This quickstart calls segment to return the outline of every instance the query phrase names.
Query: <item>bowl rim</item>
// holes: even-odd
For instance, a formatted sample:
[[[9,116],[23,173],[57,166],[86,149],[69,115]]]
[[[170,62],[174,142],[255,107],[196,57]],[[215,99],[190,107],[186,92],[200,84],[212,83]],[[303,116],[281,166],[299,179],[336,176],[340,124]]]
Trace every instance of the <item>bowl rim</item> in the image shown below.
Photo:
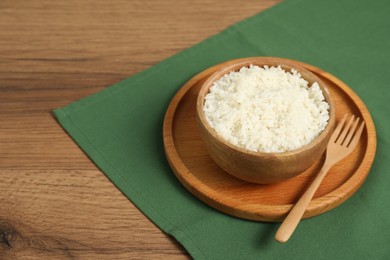
[[[324,138],[333,130],[336,120],[336,110],[335,105],[328,88],[324,82],[316,75],[314,73],[299,65],[293,64],[288,59],[273,57],[250,57],[246,58],[242,58],[229,61],[228,65],[219,69],[213,73],[205,80],[200,89],[198,94],[196,106],[196,115],[207,132],[221,144],[237,152],[248,155],[262,157],[276,156],[281,157],[289,157],[310,149],[321,143]],[[221,137],[209,124],[204,113],[203,108],[205,96],[202,93],[209,90],[213,83],[224,75],[233,71],[237,71],[236,67],[240,68],[252,64],[262,67],[266,66],[273,67],[280,65],[284,70],[287,65],[289,71],[294,68],[299,73],[304,72],[312,76],[318,84],[323,94],[325,99],[329,105],[329,120],[324,130],[311,142],[303,146],[293,150],[281,152],[270,152],[252,151],[233,144]],[[301,77],[307,81],[307,79],[301,75]]]

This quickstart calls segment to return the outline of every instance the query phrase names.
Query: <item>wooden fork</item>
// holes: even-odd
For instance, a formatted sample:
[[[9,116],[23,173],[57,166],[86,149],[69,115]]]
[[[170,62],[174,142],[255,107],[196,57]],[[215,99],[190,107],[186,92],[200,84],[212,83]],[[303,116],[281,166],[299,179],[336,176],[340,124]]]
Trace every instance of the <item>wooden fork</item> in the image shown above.
[[[364,121],[361,123],[359,128],[357,129],[359,118],[354,119],[353,114],[344,128],[343,127],[346,121],[347,115],[345,115],[342,120],[337,126],[329,141],[326,151],[326,158],[321,170],[312,183],[296,204],[294,206],[279,228],[275,236],[275,239],[280,242],[286,242],[290,237],[296,228],[304,213],[320,184],[328,172],[330,168],[350,154],[356,147],[360,138],[364,128]]]

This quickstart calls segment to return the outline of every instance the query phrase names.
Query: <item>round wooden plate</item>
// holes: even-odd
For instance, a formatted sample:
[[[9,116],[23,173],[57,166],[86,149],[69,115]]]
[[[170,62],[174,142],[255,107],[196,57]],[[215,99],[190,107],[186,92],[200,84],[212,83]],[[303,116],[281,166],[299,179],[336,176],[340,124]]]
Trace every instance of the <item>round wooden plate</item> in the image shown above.
[[[245,182],[231,176],[220,168],[213,162],[199,136],[195,120],[196,103],[197,97],[201,84],[214,72],[223,66],[236,60],[214,66],[200,73],[187,82],[177,93],[171,102],[165,116],[163,130],[163,137],[165,152],[170,165],[180,182],[195,196],[210,206],[225,213],[241,218],[259,221],[282,221],[292,206],[302,194],[320,168],[324,159],[320,160],[302,174],[289,180],[280,183],[264,185]],[[345,159],[333,167],[325,178],[305,212],[304,218],[312,217],[325,212],[341,204],[356,192],[367,176],[374,159],[376,148],[376,131],[370,114],[363,102],[348,86],[332,75],[313,66],[301,62],[289,60],[308,69],[314,73],[327,84],[336,105],[337,122],[346,113],[353,114],[364,119],[366,126],[359,144],[355,151]]]

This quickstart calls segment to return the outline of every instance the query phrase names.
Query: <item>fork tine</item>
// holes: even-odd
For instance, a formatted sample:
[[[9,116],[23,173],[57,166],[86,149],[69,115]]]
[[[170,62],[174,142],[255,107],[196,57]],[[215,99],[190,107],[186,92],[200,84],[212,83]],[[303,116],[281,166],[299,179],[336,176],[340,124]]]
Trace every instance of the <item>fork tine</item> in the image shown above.
[[[338,136],[346,120],[347,116],[347,115],[346,113],[340,122],[335,129],[329,141],[331,143],[335,143]]]
[[[344,140],[344,139],[347,134],[352,123],[354,119],[354,115],[352,115],[345,127],[344,127],[336,141],[336,143],[337,143],[341,145]]]
[[[347,137],[345,139],[342,144],[342,145],[347,147],[349,144],[352,138],[354,133],[355,133],[355,130],[359,122],[359,117],[357,117],[348,133]]]
[[[356,146],[359,140],[364,128],[365,124],[365,122],[363,121],[360,126],[356,133],[353,137],[352,140],[348,146],[348,148],[353,150]]]

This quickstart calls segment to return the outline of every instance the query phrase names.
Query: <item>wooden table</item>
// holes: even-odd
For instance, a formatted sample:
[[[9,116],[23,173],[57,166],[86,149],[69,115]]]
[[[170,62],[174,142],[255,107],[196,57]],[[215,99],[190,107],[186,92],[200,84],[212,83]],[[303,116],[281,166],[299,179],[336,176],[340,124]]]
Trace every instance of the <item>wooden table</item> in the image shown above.
[[[88,158],[62,129],[51,114],[51,110],[99,91],[114,83],[141,71],[245,18],[276,4],[279,0],[264,0],[227,1],[207,0],[132,1],[76,0],[59,1],[45,0],[30,1],[14,0],[1,0],[0,5],[0,259],[58,259],[77,258],[100,259],[185,259],[189,257],[185,250],[173,239],[166,235],[149,220],[122,194]]]

